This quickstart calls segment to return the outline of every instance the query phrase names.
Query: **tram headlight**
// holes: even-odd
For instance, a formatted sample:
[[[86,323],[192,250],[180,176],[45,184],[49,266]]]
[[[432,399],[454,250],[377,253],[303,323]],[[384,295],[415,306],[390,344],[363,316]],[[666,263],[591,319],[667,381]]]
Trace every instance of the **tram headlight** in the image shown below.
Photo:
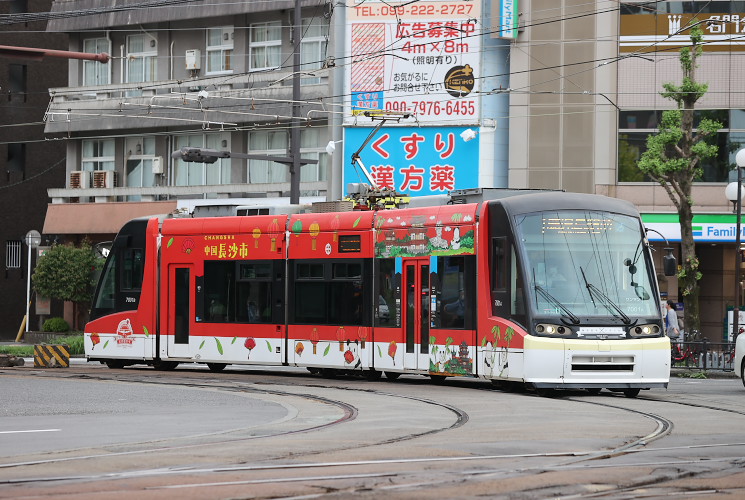
[[[655,324],[644,324],[631,327],[629,331],[630,336],[635,337],[642,337],[657,336],[661,333],[661,329],[659,325]]]
[[[536,333],[541,335],[552,336],[567,336],[572,334],[572,330],[567,327],[562,325],[546,324],[537,324],[535,328]]]

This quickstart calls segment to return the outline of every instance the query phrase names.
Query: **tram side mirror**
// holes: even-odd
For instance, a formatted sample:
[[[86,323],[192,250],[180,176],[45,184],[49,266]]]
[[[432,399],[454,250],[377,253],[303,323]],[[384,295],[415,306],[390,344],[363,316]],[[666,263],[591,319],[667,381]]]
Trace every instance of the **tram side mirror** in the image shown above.
[[[666,255],[663,256],[663,267],[665,276],[675,276],[677,272],[677,262],[675,257],[673,254],[673,248],[667,246],[664,250],[666,251]]]
[[[635,289],[635,293],[640,300],[644,300],[645,301],[650,299],[650,295],[649,294],[644,287],[640,285],[637,285],[633,288]]]

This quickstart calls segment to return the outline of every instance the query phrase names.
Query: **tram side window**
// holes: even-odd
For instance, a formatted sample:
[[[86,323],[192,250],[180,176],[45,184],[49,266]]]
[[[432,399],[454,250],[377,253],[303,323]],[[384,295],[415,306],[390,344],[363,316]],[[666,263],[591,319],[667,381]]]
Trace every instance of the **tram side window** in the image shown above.
[[[506,286],[505,278],[507,270],[507,253],[505,250],[506,244],[506,238],[492,238],[492,290],[503,290]]]
[[[400,323],[401,315],[398,311],[398,304],[400,300],[400,291],[398,285],[400,282],[400,275],[396,276],[395,265],[395,259],[377,259],[378,270],[377,271],[377,304],[375,318],[375,326],[386,327],[400,327]]]
[[[460,329],[472,327],[470,319],[475,306],[475,292],[474,288],[475,280],[475,258],[470,256],[468,257],[461,256],[457,257],[438,257],[437,271],[440,290],[438,291],[439,297],[438,303],[439,307],[438,315],[440,320],[440,327],[445,328]]]
[[[210,322],[267,323],[271,322],[272,288],[271,284],[272,274],[272,262],[216,261],[206,261],[204,269],[204,288],[202,295],[204,316],[203,321]]]
[[[336,263],[332,265],[332,280],[329,284],[329,320],[343,324],[362,325],[363,304],[362,281],[362,265],[358,262],[353,263]]]
[[[327,306],[326,285],[324,278],[324,265],[320,263],[312,263],[298,262],[295,267],[295,289],[294,302],[295,322],[307,324],[321,324],[325,323]]]
[[[237,284],[236,320],[240,322],[257,323],[268,323],[272,321],[271,299],[272,289],[271,283],[272,275],[272,262],[240,262],[239,267],[239,278]]]
[[[137,248],[124,249],[122,253],[121,280],[121,290],[141,290],[144,273],[144,250]]]
[[[235,297],[234,293],[235,283],[235,261],[207,261],[204,265],[204,289],[203,293],[204,307],[204,316],[203,320],[207,322],[220,322],[235,321],[235,316],[228,313],[235,310]]]
[[[294,322],[302,324],[320,324],[363,325],[363,296],[362,265],[360,261],[343,262],[305,263],[297,263],[294,291]]]

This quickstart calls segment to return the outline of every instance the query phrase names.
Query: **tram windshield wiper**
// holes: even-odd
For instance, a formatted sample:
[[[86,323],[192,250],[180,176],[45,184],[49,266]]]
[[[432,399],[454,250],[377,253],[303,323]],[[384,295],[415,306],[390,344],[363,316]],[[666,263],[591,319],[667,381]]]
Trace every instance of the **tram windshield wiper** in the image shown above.
[[[558,308],[569,318],[572,324],[576,325],[580,323],[580,319],[575,315],[563,304],[559,300],[554,297],[544,288],[540,285],[534,284],[535,291],[545,298],[549,303]]]
[[[621,318],[625,325],[630,325],[632,320],[623,312],[617,304],[616,304],[596,286],[587,281],[584,270],[580,266],[580,270],[585,284],[594,306],[596,306],[595,299],[595,295],[599,298],[604,307],[616,317]]]

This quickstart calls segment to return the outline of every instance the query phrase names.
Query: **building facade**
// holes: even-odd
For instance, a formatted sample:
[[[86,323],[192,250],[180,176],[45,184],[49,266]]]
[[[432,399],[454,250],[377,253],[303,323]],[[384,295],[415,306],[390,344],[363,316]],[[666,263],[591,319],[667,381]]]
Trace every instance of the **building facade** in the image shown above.
[[[0,339],[14,339],[17,335],[25,314],[28,279],[28,248],[25,243],[25,236],[30,230],[42,231],[48,200],[46,189],[59,186],[64,182],[65,168],[65,147],[63,143],[46,141],[44,135],[44,114],[49,103],[48,89],[67,84],[67,62],[61,59],[34,60],[26,57],[10,57],[3,55],[0,60],[0,162],[4,167],[0,176],[0,241],[5,267],[0,290]],[[46,33],[46,13],[50,10],[51,0],[13,0],[0,3],[0,16],[3,20],[0,30],[0,45],[57,49],[67,49],[67,35]],[[39,328],[35,297],[32,297],[30,329]],[[35,250],[31,254],[32,264],[36,261]],[[42,245],[50,244],[49,240],[42,240]],[[47,313],[62,314],[58,310]]]
[[[544,188],[603,194],[635,202],[646,220],[675,245],[675,209],[663,189],[642,176],[635,165],[662,110],[674,105],[659,96],[663,82],[680,80],[677,49],[686,41],[685,26],[705,19],[707,48],[698,75],[711,86],[699,109],[727,120],[719,136],[720,154],[694,188],[697,217],[722,216],[727,225],[733,216],[724,192],[739,143],[743,94],[737,77],[742,53],[736,37],[742,30],[743,2],[665,1],[656,3],[560,0],[444,0],[392,3],[370,0],[343,4],[300,0],[300,22],[296,22],[294,1],[203,4],[180,0],[154,0],[149,9],[131,1],[132,9],[103,7],[92,0],[55,1],[48,31],[70,34],[70,50],[111,53],[109,64],[70,61],[67,87],[52,89],[45,130],[48,137],[66,139],[66,184],[52,189],[43,233],[63,237],[87,234],[98,240],[110,239],[124,221],[135,216],[193,209],[196,205],[263,204],[287,199],[291,186],[287,167],[255,156],[287,156],[291,150],[291,130],[299,130],[299,154],[317,162],[300,168],[301,200],[340,199],[352,183],[369,180],[349,158],[357,153],[376,184],[417,196],[473,187]],[[704,334],[712,340],[722,340],[727,307],[734,301],[734,239],[702,239],[698,248],[704,274],[701,299]],[[170,155],[184,146],[252,154],[254,159],[222,158],[213,163],[187,163]],[[676,279],[659,277],[666,297],[679,301]],[[294,80],[300,81],[300,97],[292,98]],[[299,46],[299,65],[292,58],[296,40]]]

